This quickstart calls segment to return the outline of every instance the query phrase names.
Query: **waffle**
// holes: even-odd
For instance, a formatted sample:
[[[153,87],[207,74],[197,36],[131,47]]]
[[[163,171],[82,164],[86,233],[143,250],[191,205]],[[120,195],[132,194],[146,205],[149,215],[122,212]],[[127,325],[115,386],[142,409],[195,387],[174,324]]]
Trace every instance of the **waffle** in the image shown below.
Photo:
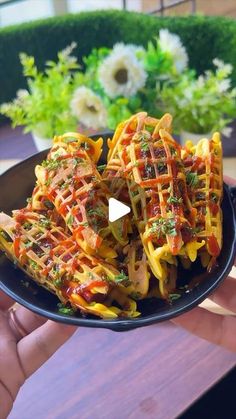
[[[214,259],[219,255],[222,245],[222,215],[221,206],[223,187],[222,158],[222,148],[219,133],[215,133],[211,140],[204,138],[198,142],[198,144],[194,146],[191,142],[187,142],[185,148],[182,152],[183,161],[187,180],[188,193],[192,205],[196,212],[195,223],[195,230],[198,241],[205,240],[205,245],[202,249],[201,256],[203,265],[208,266],[210,259]]]
[[[204,245],[204,241],[197,242],[193,228],[196,211],[192,206],[187,193],[185,173],[181,159],[181,148],[172,137],[170,133],[171,127],[171,116],[167,114],[160,120],[148,117],[146,113],[140,113],[118,128],[110,145],[110,156],[104,176],[115,176],[114,172],[123,174],[127,182],[135,222],[153,274],[159,279],[161,295],[166,298],[171,290],[175,290],[176,284],[174,279],[177,263],[176,256],[182,253],[183,258],[190,258],[192,262],[196,259],[198,249]]]
[[[222,197],[222,153],[219,133],[215,133],[211,140],[203,139],[195,146],[189,141],[182,148],[171,135],[172,116],[166,113],[161,119],[150,118],[145,112],[140,112],[118,126],[112,139],[108,140],[109,151],[107,164],[101,176],[96,166],[102,151],[102,139],[94,141],[80,134],[68,133],[54,138],[53,146],[44,162],[35,168],[37,183],[27,207],[13,212],[12,217],[0,212],[0,247],[10,259],[38,283],[58,296],[62,303],[71,305],[74,310],[79,309],[82,314],[90,313],[103,318],[134,317],[139,315],[136,301],[148,298],[164,298],[170,302],[181,294],[177,281],[177,269],[179,262],[187,270],[199,256],[203,266],[210,270],[215,263],[222,246],[222,214],[220,206]],[[111,196],[132,207],[132,217],[126,216],[114,222],[108,222],[108,201]]]
[[[73,308],[78,309],[83,313],[89,313],[105,318],[115,318],[119,315],[130,316],[137,316],[136,303],[126,295],[125,288],[120,280],[121,274],[115,267],[92,255],[86,254],[60,224],[58,216],[55,220],[55,213],[47,214],[47,217],[41,213],[32,212],[27,208],[13,212],[13,218],[0,212],[0,248],[32,278],[38,283],[58,296],[63,303],[69,302]],[[112,302],[118,302],[119,307],[112,306]]]
[[[45,207],[45,202],[54,206],[57,211],[63,218],[67,226],[80,246],[86,253],[93,254],[97,253],[101,256],[107,258],[114,258],[118,255],[113,248],[114,242],[111,230],[108,221],[108,202],[109,190],[102,181],[101,177],[97,170],[94,162],[89,156],[87,151],[79,145],[81,143],[68,142],[72,134],[68,134],[61,139],[57,137],[45,161],[40,165],[36,166],[35,172],[37,179],[37,185],[33,193],[31,209],[39,209]],[[100,154],[100,149],[98,150],[93,145],[93,154],[97,159]]]

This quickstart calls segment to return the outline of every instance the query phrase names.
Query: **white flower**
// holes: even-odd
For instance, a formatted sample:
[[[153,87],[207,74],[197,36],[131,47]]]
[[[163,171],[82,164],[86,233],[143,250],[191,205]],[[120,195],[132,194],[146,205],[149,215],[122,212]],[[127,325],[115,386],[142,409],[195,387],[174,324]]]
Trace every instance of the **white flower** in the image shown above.
[[[122,96],[129,97],[136,94],[137,91],[145,85],[147,75],[141,62],[137,58],[135,54],[142,50],[142,47],[137,47],[133,45],[116,44],[110,54],[104,60],[99,67],[98,72],[99,80],[105,92],[110,98],[114,98],[118,96]]]
[[[231,127],[224,127],[221,131],[221,132],[224,136],[229,138],[231,135],[233,131],[233,128]]]
[[[180,38],[178,35],[171,33],[166,29],[161,29],[159,33],[159,45],[162,51],[168,53],[172,56],[176,69],[179,73],[183,71],[187,66],[188,62],[188,58],[186,50],[182,43]]]
[[[228,73],[230,74],[232,72],[233,68],[233,66],[231,64],[227,63],[227,64],[223,61],[217,58],[214,58],[212,62],[213,62],[213,63],[217,68],[222,70],[222,69]]]
[[[16,95],[17,99],[22,100],[23,100],[27,97],[29,96],[29,92],[25,89],[19,89],[16,93]]]
[[[228,90],[231,86],[231,80],[229,78],[225,78],[227,79],[224,79],[218,82],[218,85],[217,85],[219,93],[223,93],[228,91]]]
[[[71,102],[71,110],[73,115],[78,118],[81,123],[87,127],[96,129],[106,127],[107,123],[107,115],[106,110],[100,97],[97,95],[90,89],[84,86],[80,86],[82,87],[77,88],[74,93]]]

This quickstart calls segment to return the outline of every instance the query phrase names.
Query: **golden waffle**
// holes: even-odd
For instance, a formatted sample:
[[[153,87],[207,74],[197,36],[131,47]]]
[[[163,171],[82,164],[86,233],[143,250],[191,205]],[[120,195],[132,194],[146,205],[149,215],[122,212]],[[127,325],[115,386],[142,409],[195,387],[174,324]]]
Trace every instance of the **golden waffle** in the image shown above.
[[[223,184],[222,161],[222,149],[219,132],[214,134],[211,140],[204,138],[197,143],[194,147],[191,142],[187,142],[185,148],[182,152],[183,161],[185,169],[188,188],[188,193],[193,207],[196,211],[195,226],[198,240],[204,239],[206,244],[203,250],[207,250],[208,258],[206,253],[202,252],[202,264],[207,265],[209,261],[209,256],[215,258],[219,255],[222,245],[222,212],[220,206],[222,198]]]
[[[61,143],[56,141],[44,162],[36,167],[35,171],[37,179],[37,185],[33,193],[31,209],[39,209],[45,206],[45,197],[47,206],[49,201],[54,205],[57,211],[64,219],[67,226],[73,234],[79,245],[88,253],[93,254],[98,253],[105,258],[113,258],[117,256],[115,251],[110,228],[107,220],[108,210],[108,199],[109,191],[103,183],[94,163],[83,148],[74,149],[74,143],[64,143],[62,148]]]
[[[140,113],[131,118],[127,123],[118,128],[118,132],[110,143],[112,150],[105,173],[122,172],[127,181],[134,218],[151,268],[154,274],[160,281],[160,289],[163,296],[167,296],[170,291],[175,288],[175,284],[173,271],[176,269],[172,266],[177,264],[176,257],[181,251],[184,256],[189,257],[192,261],[196,259],[198,250],[205,242],[197,243],[193,229],[193,222],[196,211],[192,207],[187,194],[185,175],[181,159],[181,149],[170,134],[171,117],[167,114],[160,120],[151,119],[144,113]],[[168,130],[163,129],[164,125]]]
[[[0,212],[0,247],[7,255],[14,262],[39,284],[56,294],[63,303],[70,302],[73,308],[78,308],[83,312],[94,314],[106,318],[115,318],[119,315],[134,316],[138,315],[135,302],[124,293],[125,288],[122,284],[122,275],[115,267],[94,256],[86,254],[66,231],[53,220],[54,214],[49,218],[39,213],[33,212],[28,209],[14,211],[13,218]],[[120,308],[111,305],[115,300],[119,303]]]

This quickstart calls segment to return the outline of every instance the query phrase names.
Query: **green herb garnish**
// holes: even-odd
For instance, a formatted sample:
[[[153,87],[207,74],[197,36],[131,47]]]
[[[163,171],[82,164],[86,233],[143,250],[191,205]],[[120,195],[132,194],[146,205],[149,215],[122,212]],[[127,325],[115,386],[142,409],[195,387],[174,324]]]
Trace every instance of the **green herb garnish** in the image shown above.
[[[69,215],[68,220],[67,218],[67,223],[68,225],[72,225],[74,221],[74,219],[73,215]]]
[[[57,305],[59,313],[69,315],[73,315],[75,311],[72,307],[69,307],[65,305],[62,303],[58,303]]]
[[[173,196],[170,196],[167,201],[169,204],[182,204],[183,202],[183,201],[182,197],[178,198]]]
[[[23,224],[23,228],[27,230],[29,230],[31,227],[31,223],[30,222],[26,222]]]
[[[142,141],[141,144],[141,150],[145,152],[149,151],[149,143],[146,141]]]
[[[76,166],[80,163],[84,162],[84,160],[83,159],[79,157],[75,157],[73,160],[74,165]]]
[[[27,248],[27,249],[31,247],[32,247],[33,244],[34,243],[29,240],[27,240],[24,244],[25,248]]]
[[[38,265],[35,261],[31,260],[30,259],[29,263],[31,267],[35,270],[38,268]]]
[[[39,225],[43,227],[48,228],[51,226],[51,221],[47,218],[40,218],[39,223]]]
[[[199,181],[197,173],[193,172],[188,172],[186,175],[186,179],[187,185],[193,188],[197,186]]]
[[[89,223],[87,222],[82,222],[78,224],[81,226],[83,226],[88,227],[89,225]]]
[[[177,155],[177,151],[174,147],[170,146],[169,149],[172,156],[176,156]]]
[[[150,228],[150,233],[153,234],[157,235],[158,238],[162,237],[166,235],[174,236],[177,235],[176,226],[175,220],[173,218],[163,219],[165,218],[160,218],[154,221],[153,221],[152,225]]]
[[[47,186],[50,186],[52,179],[48,178],[45,182],[46,187]]]
[[[88,210],[87,213],[90,217],[92,215],[97,215],[103,217],[105,216],[104,212],[99,208],[92,209],[92,208]]]
[[[121,271],[118,275],[115,276],[114,281],[118,283],[125,282],[123,281],[128,281],[129,279],[129,277],[123,272],[125,271]]]
[[[63,284],[63,280],[60,278],[56,278],[53,282],[56,287],[60,288]]]
[[[28,197],[26,200],[27,203],[30,204],[32,203],[32,197]]]
[[[158,171],[162,171],[164,169],[165,165],[163,162],[159,162],[157,165]]]
[[[181,294],[175,293],[171,293],[173,294],[169,294],[169,300],[172,302],[180,298],[181,296]]]
[[[101,165],[97,166],[97,169],[99,172],[104,170],[106,168],[106,164]]]
[[[217,203],[219,199],[218,195],[216,193],[212,192],[210,195],[210,199],[213,203]]]
[[[47,168],[47,170],[52,171],[50,170],[55,170],[60,167],[62,162],[60,161],[62,160],[45,160],[41,163],[42,167]]]

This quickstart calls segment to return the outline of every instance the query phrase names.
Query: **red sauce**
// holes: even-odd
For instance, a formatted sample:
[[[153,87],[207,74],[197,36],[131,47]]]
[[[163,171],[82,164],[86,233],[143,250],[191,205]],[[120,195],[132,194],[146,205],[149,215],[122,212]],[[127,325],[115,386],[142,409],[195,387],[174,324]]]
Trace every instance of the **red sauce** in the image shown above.
[[[216,216],[219,211],[219,205],[215,203],[211,202],[209,202],[209,207],[211,212],[213,216]]]
[[[211,236],[207,238],[207,244],[209,251],[209,253],[213,256],[217,257],[219,255],[220,251],[220,250],[216,237],[212,234]]]
[[[16,237],[15,237],[13,245],[14,249],[14,250],[15,255],[18,259],[20,255],[20,244],[21,238],[22,237],[18,236]]]

